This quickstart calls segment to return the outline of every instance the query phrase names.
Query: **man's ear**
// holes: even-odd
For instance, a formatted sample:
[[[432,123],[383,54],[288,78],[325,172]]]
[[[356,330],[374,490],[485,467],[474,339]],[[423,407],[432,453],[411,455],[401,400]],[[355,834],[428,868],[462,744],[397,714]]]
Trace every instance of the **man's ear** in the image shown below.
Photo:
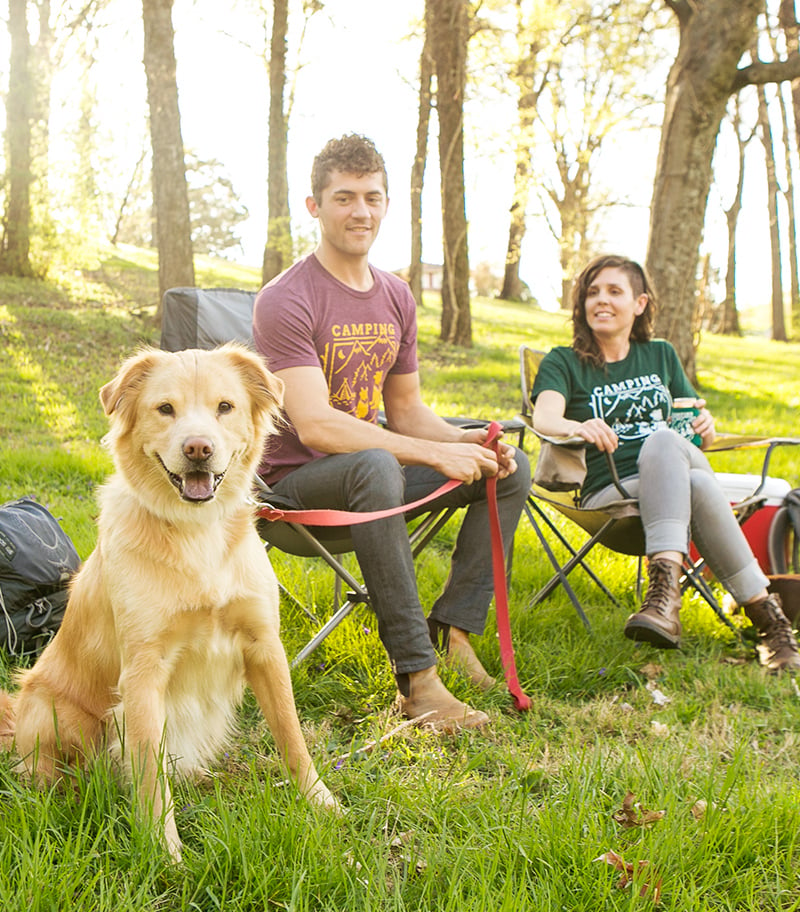
[[[319,210],[317,202],[313,196],[308,196],[305,201],[307,210],[313,218],[318,218],[319,214]]]

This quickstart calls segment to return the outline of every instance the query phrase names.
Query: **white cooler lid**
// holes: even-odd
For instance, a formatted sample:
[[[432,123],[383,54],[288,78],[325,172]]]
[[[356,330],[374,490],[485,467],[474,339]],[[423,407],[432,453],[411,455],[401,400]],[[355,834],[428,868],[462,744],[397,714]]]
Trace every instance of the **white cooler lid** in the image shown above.
[[[734,503],[747,497],[753,492],[760,482],[761,476],[757,474],[715,473],[730,502]],[[792,489],[790,483],[784,479],[767,476],[761,493],[766,496],[765,505],[780,506],[786,494]]]

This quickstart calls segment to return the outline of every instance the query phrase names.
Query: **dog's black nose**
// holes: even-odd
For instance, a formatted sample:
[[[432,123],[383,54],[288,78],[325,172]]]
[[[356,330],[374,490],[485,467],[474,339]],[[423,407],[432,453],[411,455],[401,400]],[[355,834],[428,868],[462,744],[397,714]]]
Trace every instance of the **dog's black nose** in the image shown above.
[[[183,452],[188,459],[194,462],[200,462],[206,460],[212,456],[214,451],[214,447],[212,442],[206,438],[200,437],[192,437],[184,441],[183,448]]]

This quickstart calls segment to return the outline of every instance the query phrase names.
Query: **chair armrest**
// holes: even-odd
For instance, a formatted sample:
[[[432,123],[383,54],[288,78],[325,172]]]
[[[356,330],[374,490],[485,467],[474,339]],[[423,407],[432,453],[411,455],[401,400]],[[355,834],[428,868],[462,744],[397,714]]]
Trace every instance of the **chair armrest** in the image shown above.
[[[584,448],[588,445],[586,440],[578,435],[560,436],[545,435],[535,429],[532,421],[528,416],[520,415],[517,419],[524,423],[525,427],[533,433],[541,442],[545,442],[557,447],[562,447],[574,449]],[[613,483],[624,500],[636,502],[621,483],[615,462],[611,453],[606,452],[605,455],[609,472]]]
[[[742,506],[758,499],[767,480],[770,460],[775,449],[782,446],[791,446],[800,445],[800,438],[780,437],[767,437],[752,435],[744,435],[729,433],[720,433],[710,445],[704,449],[705,453],[724,452],[742,449],[753,449],[766,447],[760,474],[760,482],[747,498],[742,501]]]

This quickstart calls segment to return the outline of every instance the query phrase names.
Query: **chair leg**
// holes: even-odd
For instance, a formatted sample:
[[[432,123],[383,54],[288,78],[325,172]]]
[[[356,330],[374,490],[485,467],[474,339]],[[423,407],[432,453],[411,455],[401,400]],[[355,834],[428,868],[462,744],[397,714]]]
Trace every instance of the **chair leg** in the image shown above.
[[[290,667],[294,668],[315,651],[327,637],[352,611],[357,605],[368,602],[366,595],[362,596],[352,591],[345,602],[317,632],[312,638],[298,653],[290,663]]]
[[[530,505],[526,503],[524,510],[538,538],[543,549],[555,571],[554,577],[529,601],[527,608],[531,608],[543,601],[559,584],[563,587],[587,631],[591,631],[591,626],[582,606],[567,579],[567,574],[557,560],[533,514],[534,509],[546,523],[552,526],[549,520],[539,509],[535,504]],[[563,539],[558,530],[553,529],[559,538]],[[564,541],[569,550],[574,554],[573,549]]]
[[[688,558],[684,563],[681,584],[682,592],[691,585],[712,609],[722,623],[731,630],[738,633],[737,629],[726,615],[708,583],[703,576],[704,561],[701,560],[694,564]]]
[[[582,607],[573,589],[566,581],[566,577],[579,564],[610,602],[617,607],[621,607],[619,601],[592,569],[584,559],[605,532],[613,526],[616,520],[610,518],[599,531],[588,539],[581,548],[576,550],[539,506],[530,498],[524,509],[555,572],[555,574],[529,602],[528,607],[537,604],[552,593],[559,585],[563,586],[573,605],[587,628],[591,629]],[[534,516],[534,512],[571,555],[570,559],[562,565],[557,560]]]

